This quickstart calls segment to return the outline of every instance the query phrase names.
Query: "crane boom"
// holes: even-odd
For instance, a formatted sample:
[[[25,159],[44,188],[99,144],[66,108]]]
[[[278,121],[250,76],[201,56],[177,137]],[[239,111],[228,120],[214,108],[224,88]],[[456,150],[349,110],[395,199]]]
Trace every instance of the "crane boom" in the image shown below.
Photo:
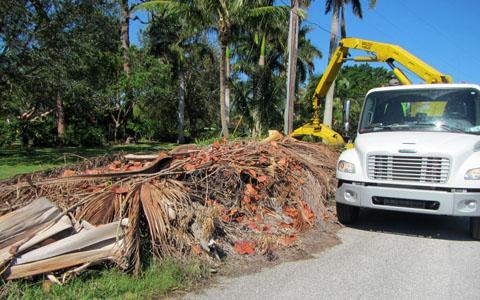
[[[325,97],[329,89],[339,72],[344,62],[350,60],[360,62],[384,62],[388,64],[394,74],[399,79],[400,83],[405,85],[412,84],[411,80],[395,65],[395,61],[421,78],[427,83],[452,83],[452,78],[448,75],[443,74],[420,59],[399,46],[391,44],[355,38],[345,38],[339,41],[339,45],[334,52],[324,73],[316,88],[312,99],[314,112],[312,122],[297,129],[290,136],[312,135],[321,137],[327,144],[340,144],[344,143],[342,136],[330,128],[320,122],[320,118],[318,109],[320,100]],[[372,54],[371,56],[361,56],[349,58],[349,49],[362,50]]]

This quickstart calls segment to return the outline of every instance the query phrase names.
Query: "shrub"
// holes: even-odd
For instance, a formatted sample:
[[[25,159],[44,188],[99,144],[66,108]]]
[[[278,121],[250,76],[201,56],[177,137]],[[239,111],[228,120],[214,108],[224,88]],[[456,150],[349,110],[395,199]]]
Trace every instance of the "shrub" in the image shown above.
[[[55,145],[56,141],[56,122],[54,118],[48,118],[41,121],[28,122],[24,122],[22,129],[22,134],[27,136],[33,143],[34,146],[50,146]]]
[[[73,124],[68,125],[65,133],[65,137],[64,141],[65,145],[74,146],[101,146],[106,143],[105,132],[100,128],[96,127],[92,125],[83,122],[79,123]]]
[[[4,118],[0,119],[0,146],[9,145],[11,144],[16,140],[17,136],[17,124],[16,120],[14,121],[8,121]]]

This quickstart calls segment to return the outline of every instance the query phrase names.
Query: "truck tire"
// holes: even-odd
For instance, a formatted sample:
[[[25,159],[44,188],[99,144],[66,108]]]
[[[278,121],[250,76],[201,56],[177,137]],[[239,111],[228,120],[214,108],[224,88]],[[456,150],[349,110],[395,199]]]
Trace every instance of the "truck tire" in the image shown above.
[[[470,232],[472,239],[479,240],[480,240],[480,217],[471,217],[470,220]]]
[[[359,214],[359,207],[349,205],[337,202],[336,204],[337,218],[340,223],[345,224],[351,224],[357,221]]]

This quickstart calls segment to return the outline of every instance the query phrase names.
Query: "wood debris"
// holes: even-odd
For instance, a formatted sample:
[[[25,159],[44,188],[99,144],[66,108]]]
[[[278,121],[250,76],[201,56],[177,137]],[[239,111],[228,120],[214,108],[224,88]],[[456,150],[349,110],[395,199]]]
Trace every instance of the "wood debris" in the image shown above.
[[[275,249],[295,245],[298,233],[334,220],[326,205],[327,198],[336,190],[334,175],[337,152],[325,145],[305,143],[278,135],[264,142],[217,142],[203,149],[189,148],[160,153],[155,159],[124,156],[105,158],[103,164],[98,161],[94,164],[90,162],[80,166],[14,178],[0,183],[0,216],[0,249],[0,256],[4,278],[11,279],[55,272],[59,274],[72,274],[100,261],[109,260],[124,270],[139,271],[142,251],[150,251],[157,257],[194,255],[221,259],[226,256],[272,253]]]

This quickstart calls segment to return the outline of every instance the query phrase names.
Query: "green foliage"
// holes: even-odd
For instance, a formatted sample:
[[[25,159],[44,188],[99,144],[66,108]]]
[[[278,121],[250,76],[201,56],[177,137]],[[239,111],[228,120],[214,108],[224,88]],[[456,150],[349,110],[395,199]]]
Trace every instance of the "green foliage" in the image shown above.
[[[65,134],[64,144],[70,146],[101,146],[106,143],[105,132],[101,129],[85,122],[79,122],[81,123],[72,124],[68,125]]]
[[[15,119],[14,121],[8,120],[8,121],[2,118],[0,118],[0,146],[9,145],[11,145],[17,138],[17,129],[18,125]]]
[[[46,291],[40,282],[31,283],[27,281],[18,281],[6,283],[3,289],[8,292],[6,299],[17,299],[21,298],[26,299],[145,299],[158,298],[175,289],[186,289],[193,286],[208,277],[208,270],[203,264],[196,262],[185,263],[171,258],[167,258],[160,262],[151,264],[138,278],[115,269],[99,271],[90,270],[69,282],[65,286],[53,285]]]
[[[120,43],[119,27],[120,7],[116,1],[68,0],[62,1],[40,0],[25,5],[20,1],[7,0],[0,3],[0,19],[3,30],[0,34],[0,115],[3,120],[10,119],[10,124],[0,123],[0,143],[8,144],[19,138],[26,145],[57,145],[58,98],[65,113],[65,134],[63,140],[65,146],[88,146],[122,141],[129,137],[139,140],[176,140],[179,127],[183,127],[187,140],[204,139],[217,136],[220,130],[219,84],[220,46],[228,47],[231,73],[227,81],[231,94],[230,130],[238,136],[262,135],[269,129],[282,129],[285,96],[288,10],[272,1],[257,0],[253,1],[155,1],[137,6],[138,2],[130,1],[129,6],[150,11],[148,28],[141,35],[142,47],[131,46],[126,52],[130,68],[128,75],[123,68],[124,58]],[[303,24],[300,28],[297,67],[297,100],[295,110],[295,125],[299,125],[311,117],[311,105],[305,90],[305,82],[313,76],[314,59],[322,56],[307,37],[311,29]],[[350,76],[347,81],[353,89],[366,86]],[[182,122],[179,116],[179,104],[183,93],[185,107]],[[339,84],[339,97],[343,99],[348,90]],[[339,126],[339,112],[335,110],[336,118],[335,129]],[[357,111],[361,105],[359,101],[351,107]],[[216,34],[218,39],[213,39],[212,33]]]
[[[219,131],[219,107],[217,104],[219,96],[219,88],[217,80],[218,76],[218,62],[209,55],[204,56],[199,53],[193,52],[186,61],[190,65],[185,73],[186,85],[186,91],[185,98],[186,102],[185,111],[187,131],[191,139],[204,136],[211,136]]]
[[[233,105],[234,112],[237,116],[236,120],[242,120],[239,133],[247,135],[252,131],[256,137],[265,133],[269,129],[281,130],[283,126],[283,118],[286,89],[286,76],[287,54],[285,41],[288,35],[288,26],[279,25],[273,22],[265,22],[264,27],[255,28],[259,32],[245,32],[240,35],[239,47],[235,50],[237,61],[234,66],[236,78],[233,83],[234,90]],[[321,53],[311,42],[307,37],[310,28],[306,26],[301,26],[299,34],[299,47],[297,63],[297,86],[303,85],[307,78],[313,74],[314,68],[313,62],[315,58],[321,57]],[[312,106],[310,104],[304,107]]]
[[[348,80],[348,85],[344,84],[340,84],[336,90],[336,95],[341,98],[351,98],[353,99],[364,98],[369,89],[377,87],[386,86],[393,75],[394,74],[382,67],[373,67],[368,64],[360,64],[356,65],[343,67],[337,78],[340,83],[344,79]]]
[[[181,78],[183,78],[185,87],[185,118],[184,122],[185,132],[191,140],[206,135],[211,136],[212,132],[209,128],[218,128],[218,116],[219,108],[217,104],[218,94],[218,63],[215,58],[216,52],[213,46],[204,33],[199,33],[194,25],[195,20],[186,19],[184,14],[173,14],[169,11],[157,10],[146,32],[146,38],[147,48],[151,57],[165,65],[169,65],[169,72],[164,72],[166,78],[158,78],[158,72],[154,73],[158,80],[156,86],[168,84],[168,89],[161,93],[162,96],[169,96],[162,105],[153,105],[152,101],[145,102],[139,109],[143,114],[144,119],[161,120],[163,135],[156,133],[153,138],[171,138],[175,135],[179,120],[177,117]],[[158,101],[158,93],[157,98],[152,100]]]
[[[29,140],[32,142],[33,146],[45,146],[54,145],[56,140],[56,133],[55,135],[56,127],[55,120],[52,118],[47,118],[46,120],[31,122],[23,122],[22,131],[21,135],[24,141]]]
[[[115,6],[105,1],[56,1],[40,0],[27,4],[20,1],[1,1],[6,7],[0,9],[0,17],[3,27],[8,29],[0,34],[0,44],[3,49],[0,56],[0,71],[3,75],[0,80],[0,93],[2,97],[1,114],[11,119],[18,119],[21,124],[20,133],[24,143],[29,143],[29,138],[37,145],[52,145],[56,143],[55,115],[57,98],[63,103],[66,118],[73,116],[91,120],[98,118],[91,109],[100,91],[111,83],[111,75],[116,67],[114,56],[118,50],[116,37],[111,33],[116,31],[117,19],[112,11]],[[40,117],[47,114],[48,118]]]

